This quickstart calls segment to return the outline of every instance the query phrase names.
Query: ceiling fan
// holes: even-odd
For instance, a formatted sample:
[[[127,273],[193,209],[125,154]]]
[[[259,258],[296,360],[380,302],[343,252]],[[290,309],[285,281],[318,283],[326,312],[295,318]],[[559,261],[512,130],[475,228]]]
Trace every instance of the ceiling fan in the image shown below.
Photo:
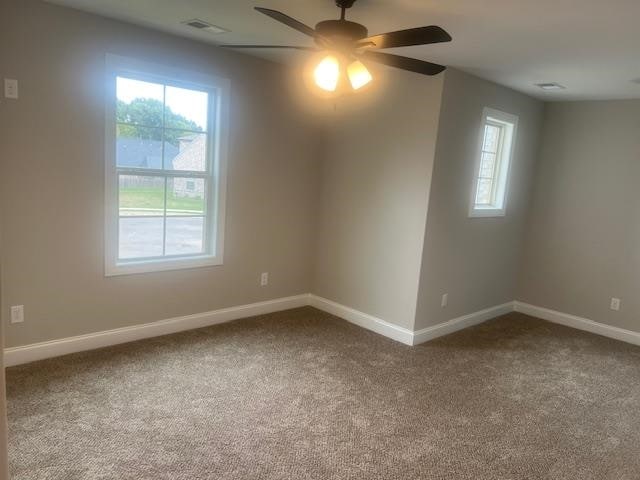
[[[376,51],[381,49],[446,42],[452,41],[452,37],[439,26],[426,26],[369,36],[365,26],[345,19],[346,10],[352,7],[356,0],[336,0],[336,4],[341,10],[340,20],[327,20],[319,22],[314,29],[281,12],[267,8],[255,7],[257,11],[270,17],[314,39],[316,47],[277,45],[219,45],[228,48],[263,49],[290,49],[320,52],[324,51],[328,54],[316,65],[313,73],[316,86],[328,92],[335,92],[343,75],[341,66],[347,63],[346,76],[355,91],[372,81],[372,76],[362,62],[373,62],[425,75],[435,75],[445,70],[444,66],[420,60]]]

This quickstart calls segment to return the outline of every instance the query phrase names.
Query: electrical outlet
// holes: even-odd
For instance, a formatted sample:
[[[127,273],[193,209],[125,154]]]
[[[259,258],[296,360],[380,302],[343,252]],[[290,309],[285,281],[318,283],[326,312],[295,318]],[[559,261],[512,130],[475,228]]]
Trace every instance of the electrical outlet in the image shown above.
[[[269,279],[269,273],[267,272],[263,272],[261,275],[260,280],[260,284],[261,286],[265,286],[268,285]]]
[[[610,307],[611,310],[618,311],[620,310],[621,302],[622,301],[618,298],[611,298]]]
[[[5,78],[4,81],[4,94],[5,98],[12,99],[18,99],[18,80]]]
[[[11,309],[11,323],[20,323],[24,321],[24,306],[22,305],[18,305],[16,306],[12,306]]]
[[[441,302],[441,307],[444,308],[448,305],[448,293],[446,293],[442,295]]]

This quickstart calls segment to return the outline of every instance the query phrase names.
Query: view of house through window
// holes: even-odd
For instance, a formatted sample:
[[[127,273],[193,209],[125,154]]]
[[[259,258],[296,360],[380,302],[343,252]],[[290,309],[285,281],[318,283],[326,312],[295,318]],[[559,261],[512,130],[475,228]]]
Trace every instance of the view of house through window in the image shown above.
[[[517,121],[517,117],[490,109],[485,109],[483,117],[479,165],[474,183],[474,191],[471,212],[471,216],[483,216],[504,215],[505,208],[508,174]]]
[[[201,254],[206,251],[207,197],[209,176],[208,155],[209,93],[119,76],[117,80],[116,132],[116,162],[118,179],[119,225],[118,259],[123,260]]]

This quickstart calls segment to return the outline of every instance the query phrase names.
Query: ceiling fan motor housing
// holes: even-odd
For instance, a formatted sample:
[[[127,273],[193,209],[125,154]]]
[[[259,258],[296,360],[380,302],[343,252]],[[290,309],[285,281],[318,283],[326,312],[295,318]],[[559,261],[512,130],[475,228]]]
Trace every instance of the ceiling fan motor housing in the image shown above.
[[[315,30],[321,37],[351,41],[356,41],[368,37],[368,32],[367,28],[360,24],[344,20],[328,20],[317,23]]]
[[[347,9],[352,7],[356,0],[336,0],[336,5],[340,8],[342,8]]]

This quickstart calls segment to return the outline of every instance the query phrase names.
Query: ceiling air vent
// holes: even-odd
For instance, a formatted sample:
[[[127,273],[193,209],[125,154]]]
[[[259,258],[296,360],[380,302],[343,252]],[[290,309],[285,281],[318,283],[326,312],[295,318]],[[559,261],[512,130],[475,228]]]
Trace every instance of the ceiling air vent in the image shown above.
[[[567,88],[557,83],[553,82],[554,83],[540,83],[535,85],[543,90],[549,91],[558,90],[563,90]]]
[[[199,30],[214,34],[219,34],[224,33],[230,31],[223,28],[209,23],[205,21],[198,19],[192,19],[182,22],[183,24]]]

